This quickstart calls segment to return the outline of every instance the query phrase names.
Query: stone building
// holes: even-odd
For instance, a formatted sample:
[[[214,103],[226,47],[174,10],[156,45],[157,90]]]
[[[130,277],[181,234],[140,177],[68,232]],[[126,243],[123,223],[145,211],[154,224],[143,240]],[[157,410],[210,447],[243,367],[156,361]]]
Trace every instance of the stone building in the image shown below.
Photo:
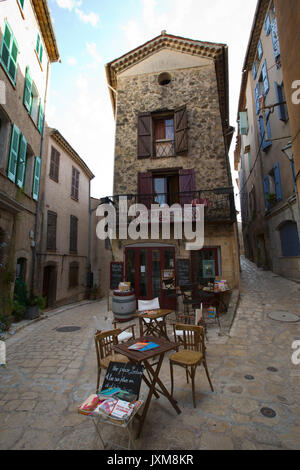
[[[260,266],[272,270],[276,273],[293,278],[300,278],[299,207],[295,190],[293,166],[283,151],[291,139],[289,115],[286,103],[287,88],[284,80],[282,66],[282,55],[278,33],[276,12],[273,1],[259,0],[244,63],[238,113],[239,130],[235,152],[235,167],[239,172],[239,181],[244,243],[246,256]]]
[[[36,290],[41,294],[46,297],[48,306],[60,305],[81,300],[87,295],[88,275],[90,267],[90,250],[91,238],[89,217],[90,197],[90,181],[94,176],[85,163],[61,134],[58,130],[46,127],[41,177],[41,189],[39,209],[39,239],[37,253],[37,269]]]
[[[295,166],[295,175],[298,193],[298,198],[300,193],[300,63],[299,59],[300,37],[300,31],[299,27],[300,21],[300,13],[299,2],[296,0],[289,0],[288,9],[285,0],[275,0],[276,15],[278,22],[278,32],[281,52],[282,70],[286,91],[286,96],[291,133],[291,139],[292,153],[291,157],[293,157]]]
[[[160,35],[106,65],[107,77],[116,123],[113,203],[117,205],[119,196],[129,195],[129,203],[140,202],[150,208],[151,203],[156,203],[161,207],[175,203],[183,204],[200,203],[205,204],[205,247],[200,251],[189,251],[185,249],[185,240],[174,239],[173,231],[168,239],[126,240],[112,240],[113,261],[124,263],[124,277],[134,285],[136,296],[140,299],[149,299],[159,296],[161,307],[172,307],[175,300],[169,299],[163,276],[175,273],[179,258],[188,260],[190,281],[196,282],[204,277],[204,269],[209,268],[211,277],[227,280],[232,288],[239,285],[239,267],[236,217],[228,153],[233,131],[229,124],[228,97],[228,51],[226,45],[192,40],[168,34],[164,31]]]
[[[58,61],[59,55],[54,32],[46,0],[15,0],[0,2],[0,40],[1,44],[0,61],[0,279],[0,292],[8,291],[12,294],[15,277],[21,278],[26,284],[29,291],[32,286],[33,262],[36,232],[36,210],[38,201],[45,105],[51,63]]]

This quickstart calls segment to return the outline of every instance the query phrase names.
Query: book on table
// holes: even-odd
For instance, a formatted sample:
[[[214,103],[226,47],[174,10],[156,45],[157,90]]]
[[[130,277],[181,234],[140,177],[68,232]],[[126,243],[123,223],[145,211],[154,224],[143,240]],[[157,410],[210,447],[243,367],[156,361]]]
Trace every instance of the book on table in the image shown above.
[[[93,394],[89,396],[78,409],[78,413],[86,415],[88,415],[99,405],[100,401],[99,397],[97,395]]]

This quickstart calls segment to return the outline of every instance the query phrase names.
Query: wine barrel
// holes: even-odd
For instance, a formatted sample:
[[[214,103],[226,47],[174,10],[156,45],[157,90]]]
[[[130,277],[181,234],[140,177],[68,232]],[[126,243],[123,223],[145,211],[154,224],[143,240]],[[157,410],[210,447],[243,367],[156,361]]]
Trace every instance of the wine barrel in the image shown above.
[[[122,292],[118,291],[114,291],[113,293],[112,306],[112,310],[114,314],[115,319],[119,322],[125,322],[131,320],[136,312],[136,299],[134,291]]]

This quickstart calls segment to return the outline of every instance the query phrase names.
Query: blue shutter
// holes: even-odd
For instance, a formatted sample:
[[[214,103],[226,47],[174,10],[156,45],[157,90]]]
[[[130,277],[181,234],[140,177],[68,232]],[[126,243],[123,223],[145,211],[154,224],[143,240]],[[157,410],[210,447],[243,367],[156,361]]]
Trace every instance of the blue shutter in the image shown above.
[[[267,68],[267,63],[265,59],[262,69],[262,74],[264,89],[264,95],[266,96],[269,91],[269,84]]]
[[[272,145],[272,142],[268,141],[266,141],[265,136],[265,134],[264,121],[262,116],[260,116],[259,120],[260,130],[261,140],[262,142],[261,147],[263,151],[264,151]],[[267,128],[268,138],[271,139],[271,133],[270,122],[268,118],[269,114],[266,118],[267,124]]]
[[[277,24],[277,19],[275,18],[271,25],[271,32],[273,47],[275,59],[277,59],[280,55],[280,49]]]
[[[39,197],[40,178],[41,166],[41,158],[39,157],[35,157],[34,176],[33,181],[33,185],[32,196],[35,201],[37,201]]]
[[[274,84],[276,95],[277,103],[281,103],[285,101],[285,99],[283,91],[283,85],[280,85],[276,82],[274,82]],[[282,104],[276,107],[278,108],[279,119],[285,122],[287,121],[287,114],[285,104]]]
[[[258,92],[259,86],[258,82],[255,88],[255,98],[256,110],[256,114],[259,114],[260,110],[259,95],[259,90]]]
[[[261,60],[263,53],[262,44],[260,39],[259,39],[257,48],[258,54],[258,59]]]
[[[279,163],[277,162],[274,167],[275,189],[276,187],[276,197],[277,201],[283,200],[282,199],[282,192],[281,183],[280,172]]]
[[[256,68],[255,62],[253,63],[252,72],[253,76],[253,80],[257,79],[256,78],[257,73]]]
[[[24,184],[25,177],[26,163],[27,143],[26,138],[22,135],[20,136],[19,151],[18,164],[17,168],[16,179],[16,184],[21,188],[23,188]]]
[[[286,223],[281,227],[280,232],[281,243],[282,251],[282,256],[300,256],[300,244],[298,231],[296,223],[291,221]]]
[[[271,207],[270,206],[268,199],[267,201],[267,196],[269,193],[269,177],[267,176],[265,176],[263,181],[264,185],[264,189],[265,203],[267,210]]]
[[[271,24],[269,12],[268,12],[266,17],[264,25],[266,34],[267,37],[270,33],[271,29]]]
[[[19,148],[20,136],[20,132],[19,128],[15,125],[13,125],[11,139],[10,151],[8,164],[7,175],[10,180],[14,183],[15,183],[16,177],[16,171],[18,158]]]

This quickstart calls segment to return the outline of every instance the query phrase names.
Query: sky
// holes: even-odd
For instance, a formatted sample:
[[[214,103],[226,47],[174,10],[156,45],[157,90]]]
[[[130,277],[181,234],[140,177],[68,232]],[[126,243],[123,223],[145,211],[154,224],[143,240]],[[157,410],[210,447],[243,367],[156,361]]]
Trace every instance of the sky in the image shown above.
[[[94,198],[112,195],[114,150],[114,138],[115,124],[105,74],[105,64],[117,58],[158,35],[165,29],[167,33],[197,40],[226,43],[229,49],[229,74],[230,124],[235,127],[243,63],[253,20],[257,0],[82,0],[48,0],[62,63],[52,63],[50,89],[46,114],[47,124],[59,130],[69,143],[79,154],[95,175],[91,185],[91,193]],[[233,171],[233,153],[235,144],[234,135],[230,152],[231,167]],[[237,173],[233,172],[233,181],[237,177]]]

